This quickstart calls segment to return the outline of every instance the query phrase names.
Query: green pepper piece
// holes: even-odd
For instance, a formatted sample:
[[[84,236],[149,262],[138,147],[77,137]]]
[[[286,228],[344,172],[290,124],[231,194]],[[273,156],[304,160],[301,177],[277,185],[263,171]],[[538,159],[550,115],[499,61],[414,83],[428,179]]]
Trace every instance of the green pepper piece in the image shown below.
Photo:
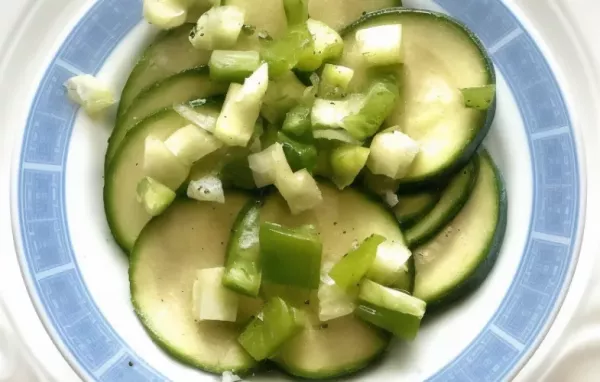
[[[312,37],[308,29],[307,25],[304,23],[290,27],[284,36],[279,39],[271,41],[265,40],[261,50],[261,56],[263,60],[269,64],[269,73],[272,78],[276,78],[284,74],[292,69],[297,65],[300,58],[307,54],[307,52],[312,52],[314,45]]]
[[[276,284],[295,286],[308,289],[317,289],[320,281],[320,270],[322,251],[322,244],[314,226],[308,225],[297,228],[288,228],[274,223],[266,222],[261,225],[260,232],[260,245],[263,274],[264,279]]]
[[[426,303],[421,300],[406,293],[383,286],[369,280],[364,280],[360,287],[358,299],[359,299],[359,304],[354,314],[362,319],[386,330],[401,338],[408,340],[414,339],[418,332],[422,318],[426,310]]]
[[[308,0],[283,0],[283,3],[288,25],[292,26],[304,23],[307,21],[309,16],[308,11]]]
[[[471,108],[484,111],[488,109],[491,105],[494,99],[496,91],[496,85],[485,85],[487,86],[460,89],[464,99],[464,103],[467,108]]]
[[[290,110],[287,114],[282,127],[282,131],[287,134],[292,135],[298,138],[302,138],[307,135],[311,136],[311,106],[303,104],[299,104]]]
[[[368,238],[356,249],[345,255],[330,271],[329,275],[341,289],[347,290],[358,285],[361,279],[366,275],[374,261],[376,256],[378,246],[387,239],[380,235],[373,235]]]
[[[370,149],[359,146],[344,145],[333,150],[331,156],[331,166],[333,173],[333,181],[339,189],[343,189],[352,184],[366,164],[368,158],[370,153]]]
[[[317,162],[317,148],[313,145],[299,142],[290,138],[282,132],[278,132],[278,140],[282,145],[287,161],[294,172],[302,169],[306,169],[310,172],[312,172]]]
[[[280,298],[276,297],[269,300],[259,315],[251,321],[238,338],[238,341],[241,345],[255,360],[260,361],[274,356],[279,348],[302,329],[302,313],[288,304]]]
[[[210,76],[211,80],[221,82],[236,82],[241,83],[255,71],[260,65],[260,57],[258,52],[252,51],[236,51],[214,50],[209,61]]]
[[[260,202],[252,200],[240,211],[232,229],[232,233],[227,248],[226,263],[225,272],[223,278],[223,285],[230,289],[239,293],[253,297],[258,295],[261,283],[261,273],[259,261],[260,255],[259,237],[260,225]]]

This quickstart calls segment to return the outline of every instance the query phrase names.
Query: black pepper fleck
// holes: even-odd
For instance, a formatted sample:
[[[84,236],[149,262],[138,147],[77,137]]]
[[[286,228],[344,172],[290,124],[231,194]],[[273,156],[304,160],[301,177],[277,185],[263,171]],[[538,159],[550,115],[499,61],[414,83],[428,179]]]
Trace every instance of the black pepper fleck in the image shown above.
[[[304,303],[305,305],[309,305],[310,303],[309,299],[308,301],[307,299]]]
[[[133,362],[129,361],[128,363],[129,367],[133,367]]]
[[[321,327],[321,329],[327,329],[328,328],[328,324],[324,323],[326,324],[322,324]]]

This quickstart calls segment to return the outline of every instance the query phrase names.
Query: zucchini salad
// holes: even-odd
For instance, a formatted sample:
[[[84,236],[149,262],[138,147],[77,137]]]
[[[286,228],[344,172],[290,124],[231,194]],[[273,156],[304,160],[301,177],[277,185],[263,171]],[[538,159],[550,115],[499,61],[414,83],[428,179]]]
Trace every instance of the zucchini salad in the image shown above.
[[[108,86],[89,74],[75,77],[65,83],[70,98],[93,116],[118,103],[117,117],[106,152],[104,198],[107,219],[114,237],[128,257],[131,300],[139,319],[158,346],[179,361],[207,372],[247,378],[268,368],[278,368],[292,376],[315,379],[335,378],[361,371],[383,354],[391,341],[417,341],[423,316],[442,311],[475,290],[490,273],[501,247],[506,226],[507,202],[502,176],[482,144],[495,115],[495,76],[493,64],[478,38],[461,23],[443,14],[403,7],[399,0],[144,0],[144,19],[163,31],[147,49],[132,70],[118,102]]]

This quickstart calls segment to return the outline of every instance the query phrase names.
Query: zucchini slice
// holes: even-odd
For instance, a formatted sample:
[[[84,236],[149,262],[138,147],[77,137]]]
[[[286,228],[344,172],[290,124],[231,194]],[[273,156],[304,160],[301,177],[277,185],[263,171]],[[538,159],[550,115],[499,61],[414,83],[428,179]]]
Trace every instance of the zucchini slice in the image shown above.
[[[333,29],[338,30],[348,25],[361,17],[365,13],[392,7],[398,7],[402,6],[402,0],[309,0],[308,5],[309,14],[311,18],[321,21],[327,24]]]
[[[400,100],[387,122],[388,126],[397,126],[406,134],[418,142],[421,150],[407,175],[400,182],[405,186],[434,182],[464,166],[474,155],[489,130],[495,114],[495,103],[486,112],[465,107],[460,89],[476,87],[495,84],[495,72],[492,62],[478,38],[461,23],[445,15],[426,11],[391,8],[366,15],[342,31],[345,42],[345,52],[340,64],[355,69],[355,74],[350,87],[352,91],[364,88],[369,72],[356,44],[355,33],[364,28],[386,25],[402,24],[402,43],[404,51],[404,64],[399,67],[397,74],[403,84]]]
[[[227,5],[236,6],[243,10],[245,14],[244,24],[254,26],[257,31],[266,31],[271,37],[276,38],[281,36],[286,32],[287,26],[287,20],[284,7],[282,0],[261,0],[259,4],[256,0],[225,0],[223,5]]]
[[[268,196],[261,211],[261,220],[280,224],[291,227],[296,227],[306,224],[312,224],[316,226],[323,244],[323,255],[322,264],[338,262],[356,243],[360,243],[375,233],[397,242],[403,242],[403,236],[394,217],[387,209],[364,194],[350,188],[341,191],[327,183],[319,183],[323,198],[322,204],[316,209],[292,216],[284,199],[278,193]],[[318,303],[314,292],[309,305],[309,323],[299,335],[283,347],[274,361],[288,373],[305,378],[333,378],[348,374],[363,368],[386,349],[388,336],[358,319],[352,316],[332,320],[321,326],[318,316]],[[412,291],[412,260],[410,259],[409,270],[399,288]],[[304,298],[300,298],[300,307],[305,309]]]
[[[141,122],[132,129],[123,142],[105,173],[104,197],[105,209],[109,226],[118,244],[127,252],[131,250],[140,232],[151,217],[137,200],[136,189],[138,182],[145,177],[144,170],[144,148],[146,137],[151,136],[163,140],[167,138],[178,129],[190,123],[172,109],[164,109]],[[196,108],[200,111],[215,114],[215,119],[220,110],[220,104],[209,101],[205,104]]]
[[[469,200],[459,214],[439,234],[426,244],[414,250],[416,273],[414,295],[432,305],[438,306],[452,302],[478,287],[490,272],[499,254],[507,224],[507,198],[502,177],[489,155],[485,151],[480,154],[480,172]]]
[[[440,192],[424,192],[419,194],[407,195],[399,195],[399,202],[393,209],[400,226],[404,229],[409,229],[430,212],[437,204],[440,198]]]
[[[471,162],[464,169],[455,176],[444,190],[438,202],[432,210],[417,223],[405,232],[405,236],[410,248],[414,248],[426,242],[432,238],[446,226],[461,210],[469,198],[476,182],[479,171],[479,161],[477,157]]]
[[[118,112],[118,116],[125,113],[136,97],[147,87],[177,73],[207,64],[210,58],[211,52],[196,49],[189,43],[189,34],[193,27],[193,23],[184,25],[162,34],[158,37],[154,43],[147,48],[133,69],[122,92]]]
[[[210,80],[208,67],[204,66],[182,72],[154,84],[142,92],[138,96],[130,106],[127,112],[118,117],[116,125],[110,137],[104,165],[109,165],[126,135],[136,124],[157,111],[167,107],[197,99],[223,94],[227,91],[227,84],[217,83]]]
[[[130,284],[132,300],[136,313],[154,341],[169,354],[185,363],[209,372],[220,373],[227,371],[242,373],[252,369],[258,364],[243,349],[236,340],[251,315],[260,310],[260,301],[239,295],[238,322],[194,321],[192,292],[197,270],[223,266],[225,259],[226,243],[230,235],[230,229],[239,211],[249,199],[244,194],[227,193],[227,204],[213,204],[179,199],[165,213],[148,224],[142,233],[133,250],[130,259]]]

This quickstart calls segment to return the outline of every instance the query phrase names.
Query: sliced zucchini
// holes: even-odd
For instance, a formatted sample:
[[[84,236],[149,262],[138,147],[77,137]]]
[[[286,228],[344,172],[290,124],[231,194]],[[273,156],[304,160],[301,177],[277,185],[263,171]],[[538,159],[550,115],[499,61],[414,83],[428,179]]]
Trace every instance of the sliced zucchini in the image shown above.
[[[440,198],[440,193],[436,192],[422,192],[424,193],[409,195],[399,195],[399,202],[393,209],[397,219],[403,229],[408,229],[415,225],[418,221],[430,212],[436,205]]]
[[[304,224],[312,224],[316,226],[323,244],[323,253],[322,264],[336,263],[357,243],[361,243],[374,233],[384,236],[389,240],[403,242],[403,236],[394,217],[384,207],[367,196],[351,188],[341,191],[327,183],[319,183],[324,202],[316,209],[297,215],[292,215],[285,201],[279,194],[273,194],[267,197],[261,213],[261,220],[278,223],[290,227],[298,227]],[[274,361],[291,374],[306,378],[333,378],[348,374],[363,368],[385,350],[389,338],[377,329],[371,327],[352,316],[345,317],[329,321],[321,326],[318,316],[318,302],[313,297],[305,307],[310,308],[308,324],[300,334],[283,347]],[[412,284],[412,261],[405,276],[405,284]]]
[[[245,323],[261,308],[256,300],[240,295],[237,322],[194,321],[193,291],[197,270],[224,266],[226,242],[230,234],[230,229],[239,211],[248,200],[245,195],[237,193],[227,193],[227,204],[217,205],[186,200],[178,200],[162,215],[151,222],[143,231],[132,252],[129,273],[132,301],[138,317],[156,343],[174,357],[189,365],[214,373],[229,371],[239,373],[249,371],[257,364],[236,341]]]
[[[334,29],[339,30],[353,22],[359,18],[365,13],[387,8],[402,6],[402,0],[309,0],[308,8],[310,17],[324,22]]]
[[[433,209],[413,226],[409,229],[405,231],[406,240],[410,248],[414,248],[426,242],[432,238],[442,230],[461,210],[469,198],[476,182],[479,172],[479,161],[476,156],[472,162],[456,175],[442,193],[438,202]]]
[[[145,118],[159,110],[173,105],[182,103],[201,98],[210,97],[214,95],[223,94],[227,91],[227,85],[222,83],[217,83],[210,80],[208,67],[202,67],[183,72],[175,75],[153,85],[140,94],[130,106],[127,112],[119,117],[110,138],[105,160],[107,165],[111,162],[120,145],[130,129]]]
[[[164,140],[181,127],[186,126],[189,122],[172,109],[165,109],[144,120],[129,133],[105,173],[104,200],[108,223],[115,238],[121,247],[127,252],[131,250],[140,232],[151,217],[136,199],[136,186],[146,175],[144,171],[144,157],[145,141],[148,136]],[[218,115],[220,108],[220,103],[209,102],[196,108],[197,110]]]
[[[119,116],[125,113],[134,100],[142,90],[151,85],[175,74],[193,68],[208,64],[212,52],[197,50],[189,43],[189,34],[194,24],[184,24],[184,25],[160,35],[154,43],[148,47],[141,58],[137,63],[131,73],[122,92],[118,112]]]
[[[245,12],[245,24],[254,26],[259,31],[266,31],[271,37],[276,38],[284,34],[287,28],[287,20],[284,7],[282,0],[261,0],[259,5],[255,0],[224,0],[222,5],[230,5],[237,6]]]
[[[414,295],[430,304],[440,306],[453,301],[472,291],[480,285],[490,272],[498,256],[504,236],[507,220],[507,198],[502,177],[489,155],[485,151],[480,154],[480,171],[476,184],[468,202],[461,211],[450,223],[447,227],[429,242],[414,251],[416,273]]]
[[[465,107],[461,89],[495,84],[495,74],[492,62],[478,38],[462,24],[448,16],[427,11],[392,8],[368,14],[341,32],[345,42],[344,56],[339,63],[356,70],[349,90],[363,89],[368,80],[370,71],[355,38],[356,31],[378,26],[402,25],[403,65],[397,67],[397,75],[403,85],[401,95],[394,111],[386,122],[387,126],[399,126],[400,130],[416,141],[420,147],[420,151],[408,174],[400,182],[405,185],[429,183],[454,172],[468,163],[487,134],[495,113],[494,104],[486,112]]]

